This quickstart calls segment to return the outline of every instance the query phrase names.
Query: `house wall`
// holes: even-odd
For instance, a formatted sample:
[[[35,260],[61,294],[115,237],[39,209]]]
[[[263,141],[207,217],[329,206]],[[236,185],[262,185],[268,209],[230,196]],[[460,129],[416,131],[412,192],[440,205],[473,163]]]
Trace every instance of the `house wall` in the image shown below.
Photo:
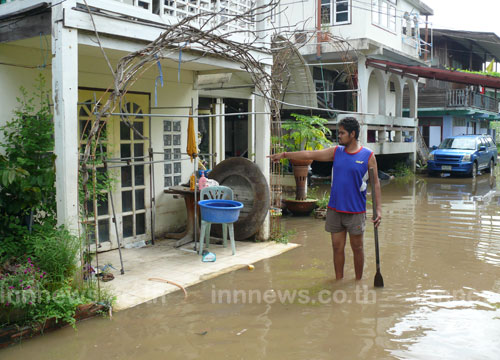
[[[177,230],[185,221],[186,215],[184,201],[163,193],[164,187],[164,168],[163,163],[155,164],[156,230],[157,234]],[[2,95],[0,99],[0,125],[3,125],[13,117],[11,115],[17,105],[16,97],[21,96],[18,90],[21,85],[30,92],[33,88],[35,78],[40,71],[36,69],[30,69],[0,65],[0,82],[2,86]],[[158,106],[171,106],[190,105],[193,97],[195,109],[197,106],[198,92],[193,89],[194,72],[182,70],[180,76],[180,82],[177,82],[177,69],[169,68],[163,66],[164,86],[157,89],[158,99]],[[88,56],[80,55],[78,76],[79,82],[79,87],[105,89],[113,85],[113,79],[105,62],[100,56]],[[12,63],[22,65],[35,66],[39,64],[40,50],[32,48],[0,44],[0,62]],[[151,94],[151,105],[154,105],[154,85],[158,67],[154,67],[141,77],[129,90]],[[163,118],[152,118],[152,144],[154,151],[163,151]],[[187,182],[193,170],[193,166],[190,160],[183,160],[182,165],[182,183]],[[183,118],[181,123],[182,129],[181,148],[184,153],[187,145],[187,118]],[[41,71],[46,80],[48,89],[51,85],[51,72],[50,67]],[[188,109],[175,109],[171,110],[161,110],[161,113],[178,114],[186,114]],[[162,155],[157,155],[156,160],[163,159]],[[112,59],[113,66],[117,61]],[[149,200],[146,205],[149,210]]]
[[[21,96],[20,89],[21,86],[27,90],[28,94],[32,94],[34,90],[34,80],[41,71],[50,88],[50,68],[40,69],[29,69],[21,67],[18,65],[33,66],[43,66],[40,49],[21,48],[17,46],[12,46],[5,44],[0,44],[0,63],[14,64],[19,66],[11,66],[0,64],[0,82],[1,86],[0,107],[0,126],[4,125],[13,118],[15,109],[18,108],[19,104],[16,99]],[[0,139],[3,139],[3,134],[0,132]]]
[[[418,57],[418,53],[416,48],[407,44],[402,40],[403,36],[402,29],[402,19],[400,18],[405,11],[413,15],[418,14],[418,10],[412,5],[405,1],[397,1],[396,32],[381,27],[372,23],[372,13],[370,1],[361,2],[353,0],[351,2],[351,23],[339,25],[322,25],[322,30],[331,32],[335,36],[350,40],[359,39],[369,39],[406,54],[414,57]],[[279,18],[278,22],[278,26],[283,27],[289,27],[292,31],[296,25],[304,26],[304,30],[313,31],[316,29],[317,15],[317,0],[307,0],[302,2],[292,2],[280,5],[283,12]],[[315,52],[314,46],[308,48],[309,52]]]

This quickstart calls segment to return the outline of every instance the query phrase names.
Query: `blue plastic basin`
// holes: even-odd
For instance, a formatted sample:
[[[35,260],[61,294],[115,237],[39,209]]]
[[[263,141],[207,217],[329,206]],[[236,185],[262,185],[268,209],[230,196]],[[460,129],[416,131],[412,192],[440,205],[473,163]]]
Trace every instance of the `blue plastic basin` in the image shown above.
[[[223,200],[213,199],[211,200],[205,200],[199,201],[199,204],[201,212],[201,216],[202,220],[213,223],[232,223],[237,221],[239,216],[240,211],[243,207],[243,204],[241,202],[230,200]]]

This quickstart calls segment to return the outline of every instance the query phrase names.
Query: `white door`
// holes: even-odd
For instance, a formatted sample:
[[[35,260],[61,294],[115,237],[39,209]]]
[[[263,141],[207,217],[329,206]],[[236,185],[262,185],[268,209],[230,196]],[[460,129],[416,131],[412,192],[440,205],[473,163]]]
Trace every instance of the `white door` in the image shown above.
[[[429,126],[429,147],[435,146],[439,146],[441,142],[441,127],[439,126]]]
[[[117,220],[118,235],[122,244],[128,244],[147,240],[151,238],[151,222],[150,193],[149,181],[150,181],[149,165],[142,164],[136,165],[128,165],[124,162],[119,160],[138,162],[148,161],[147,152],[149,141],[145,138],[149,135],[148,119],[140,114],[149,113],[149,94],[140,94],[128,93],[124,102],[124,108],[121,112],[134,113],[127,118],[144,138],[137,134],[115,115],[104,120],[100,133],[102,141],[103,149],[108,159],[115,159],[108,166],[127,165],[122,167],[110,169],[106,174],[102,165],[98,165],[97,198],[97,214],[94,213],[94,201],[89,201],[87,205],[89,213],[89,221],[91,229],[97,215],[97,229],[91,231],[90,238],[92,242],[97,241],[98,251],[103,251],[118,248],[117,233],[113,219],[112,204],[114,208]],[[85,90],[79,89],[79,132],[81,148],[85,146],[85,137],[94,118],[92,111],[94,99],[104,103],[108,97],[100,90]],[[96,249],[93,243],[92,248]]]

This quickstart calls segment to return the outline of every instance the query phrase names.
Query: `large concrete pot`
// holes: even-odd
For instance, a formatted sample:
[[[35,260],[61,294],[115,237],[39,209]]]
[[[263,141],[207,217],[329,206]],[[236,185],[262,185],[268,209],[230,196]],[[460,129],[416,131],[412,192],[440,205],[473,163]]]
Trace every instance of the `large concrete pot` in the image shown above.
[[[293,171],[295,179],[296,185],[296,195],[295,200],[306,200],[307,196],[307,178],[309,167],[313,160],[290,160],[293,166]]]
[[[317,199],[299,200],[295,200],[287,199],[282,201],[286,204],[286,206],[287,210],[291,212],[293,215],[298,216],[306,216],[310,214],[314,209],[316,206]]]

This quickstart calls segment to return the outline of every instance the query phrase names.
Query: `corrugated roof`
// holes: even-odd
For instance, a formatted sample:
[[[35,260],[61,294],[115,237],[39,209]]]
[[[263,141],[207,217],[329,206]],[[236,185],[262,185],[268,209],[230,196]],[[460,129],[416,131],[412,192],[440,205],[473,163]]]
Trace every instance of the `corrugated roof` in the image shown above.
[[[407,0],[407,1],[418,9],[419,9],[421,15],[434,15],[434,12],[432,8],[431,8],[422,1],[418,0]]]
[[[472,51],[479,54],[483,53],[487,53],[486,61],[490,61],[494,58],[498,61],[500,58],[500,38],[494,32],[481,32],[457,30],[439,29],[434,29],[433,32],[434,41],[438,38],[448,38],[468,49],[472,47]]]
[[[464,84],[482,86],[495,89],[500,89],[500,78],[486,75],[475,74],[429,67],[417,66],[410,66],[382,60],[374,59],[366,59],[366,65],[381,69],[387,71],[395,72],[403,76],[414,75],[419,77]]]

